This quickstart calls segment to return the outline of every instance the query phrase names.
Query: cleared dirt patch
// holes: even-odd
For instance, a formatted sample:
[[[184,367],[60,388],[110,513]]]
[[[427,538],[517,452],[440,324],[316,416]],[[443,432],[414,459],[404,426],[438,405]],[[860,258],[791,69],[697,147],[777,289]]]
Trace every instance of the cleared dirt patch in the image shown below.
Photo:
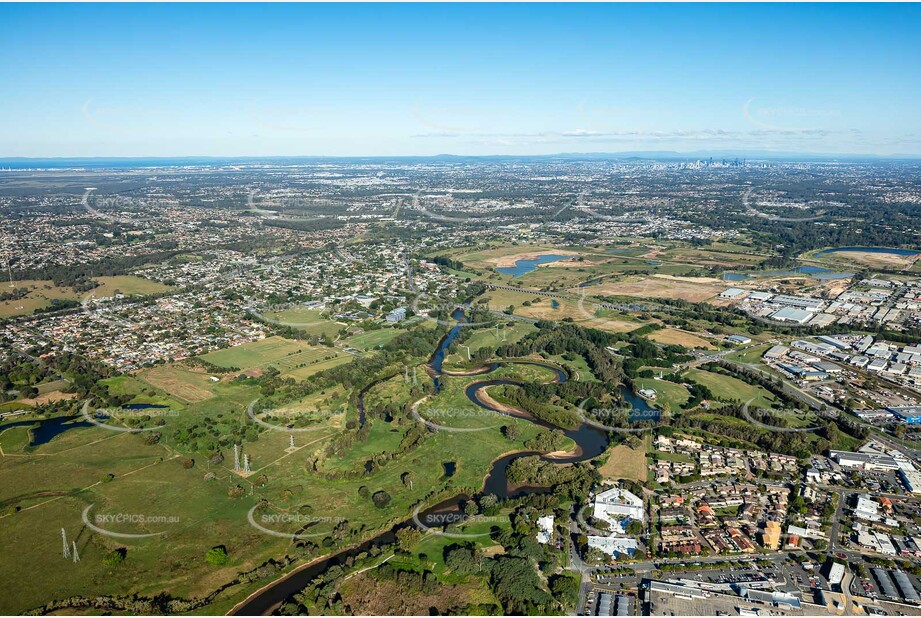
[[[845,263],[852,263],[873,268],[881,268],[893,270],[909,269],[921,255],[921,253],[907,255],[903,255],[891,253],[881,253],[865,251],[841,251],[824,254],[821,257],[831,258],[838,262]]]
[[[31,406],[43,405],[48,403],[72,399],[76,397],[76,394],[72,393],[65,393],[57,390],[55,391],[51,391],[32,399],[22,399],[21,401]]]
[[[343,606],[348,614],[357,615],[366,615],[391,616],[398,615],[411,616],[432,615],[432,609],[438,609],[437,614],[446,615],[450,609],[464,606],[475,599],[474,591],[463,585],[441,585],[433,592],[428,594],[406,590],[399,586],[396,581],[376,578],[365,572],[352,578],[343,585],[341,591]]]
[[[657,273],[652,276],[663,279],[699,284],[710,284],[722,287],[726,285],[722,279],[714,277],[689,277]]]
[[[600,285],[591,287],[585,289],[588,294],[595,296],[601,295],[622,296],[641,298],[657,298],[680,299],[692,302],[701,302],[715,296],[727,286],[709,283],[707,278],[699,281],[688,278],[676,279],[654,276],[635,280],[605,282]]]

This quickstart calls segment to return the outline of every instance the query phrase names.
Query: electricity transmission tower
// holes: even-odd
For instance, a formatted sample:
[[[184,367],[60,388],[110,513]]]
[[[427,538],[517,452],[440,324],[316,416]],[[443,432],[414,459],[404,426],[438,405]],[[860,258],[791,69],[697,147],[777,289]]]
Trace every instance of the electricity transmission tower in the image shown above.
[[[62,539],[63,547],[63,557],[66,559],[71,558],[70,547],[67,540],[65,528],[61,528]]]

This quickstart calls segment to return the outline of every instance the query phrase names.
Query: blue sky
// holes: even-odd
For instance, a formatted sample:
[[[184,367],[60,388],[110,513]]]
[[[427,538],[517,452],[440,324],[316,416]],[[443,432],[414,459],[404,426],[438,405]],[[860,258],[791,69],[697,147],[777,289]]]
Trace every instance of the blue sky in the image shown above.
[[[0,156],[159,156],[517,154],[643,150],[764,150],[832,153],[921,154],[921,8],[917,5],[812,4],[800,5],[467,4],[217,5],[16,5],[0,4]]]

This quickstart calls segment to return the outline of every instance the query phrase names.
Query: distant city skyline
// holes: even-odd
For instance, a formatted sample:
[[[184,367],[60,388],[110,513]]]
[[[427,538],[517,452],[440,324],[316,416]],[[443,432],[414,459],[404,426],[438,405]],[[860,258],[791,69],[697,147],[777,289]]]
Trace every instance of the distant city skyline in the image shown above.
[[[302,5],[6,5],[0,5],[0,36],[6,48],[0,70],[0,160],[16,157],[175,157],[517,155],[637,151],[814,153],[919,156],[921,147],[921,41],[921,6],[886,4],[634,5],[630,4]]]

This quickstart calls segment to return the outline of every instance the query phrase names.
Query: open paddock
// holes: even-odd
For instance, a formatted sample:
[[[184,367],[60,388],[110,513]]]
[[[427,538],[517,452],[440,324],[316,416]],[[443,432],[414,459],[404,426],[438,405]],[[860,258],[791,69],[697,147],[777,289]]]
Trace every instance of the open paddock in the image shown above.
[[[214,396],[213,383],[207,374],[193,371],[189,368],[179,363],[166,364],[141,371],[137,376],[137,378],[158,389],[187,403],[201,402]]]
[[[696,248],[676,248],[662,252],[659,258],[699,265],[714,265],[726,267],[740,267],[756,265],[764,260],[764,256],[761,256],[743,252],[736,253]]]
[[[146,295],[163,293],[174,289],[161,283],[140,277],[129,275],[119,275],[94,278],[100,285],[88,293],[90,297],[101,298],[114,296],[117,292],[127,296],[134,295]]]
[[[621,281],[605,281],[598,285],[584,288],[587,293],[594,296],[615,296],[641,298],[653,298],[680,299],[692,302],[701,302],[712,298],[725,289],[725,285],[717,285],[708,278],[697,280],[689,278],[676,278],[654,276],[636,279],[632,278]]]
[[[78,300],[79,296],[73,288],[56,286],[51,280],[25,280],[13,282],[13,287],[8,283],[0,285],[0,292],[4,293],[13,292],[24,294],[20,299],[0,301],[0,318],[4,318],[30,314],[39,309],[43,309],[51,305],[51,300]]]
[[[678,345],[688,348],[707,349],[715,349],[714,345],[705,339],[695,334],[671,328],[664,328],[651,333],[646,337],[661,344]]]
[[[507,290],[488,290],[483,296],[488,299],[489,308],[498,311],[504,311],[509,306],[515,306],[514,315],[534,319],[560,321],[569,318],[582,326],[613,332],[628,332],[644,325],[628,316],[602,308],[596,303],[588,299],[581,301],[574,299],[557,299],[539,296],[533,293]]]
[[[345,342],[348,346],[365,351],[375,349],[384,346],[405,331],[399,328],[384,328],[368,331],[348,337]]]
[[[297,380],[304,380],[317,373],[352,361],[354,357],[345,353],[340,353],[331,358],[327,358],[321,357],[311,363],[304,366],[294,367],[288,370],[283,370],[284,377],[291,377]]]
[[[769,409],[778,402],[777,397],[760,386],[753,386],[737,378],[719,373],[715,373],[699,369],[691,369],[685,375],[692,380],[709,388],[715,398],[730,401],[737,401],[742,402],[751,401],[751,407]]]
[[[323,346],[314,346],[306,342],[287,339],[277,336],[272,336],[264,339],[208,353],[200,357],[209,362],[220,367],[237,368],[243,371],[258,368],[264,369],[270,366],[276,367],[283,373],[324,360],[328,357],[335,358],[346,354],[334,348]]]
[[[608,452],[608,459],[598,470],[604,480],[615,480],[626,479],[645,483],[647,476],[646,462],[647,464],[646,454],[650,438],[641,435],[641,443],[635,448],[622,444],[610,448]]]

